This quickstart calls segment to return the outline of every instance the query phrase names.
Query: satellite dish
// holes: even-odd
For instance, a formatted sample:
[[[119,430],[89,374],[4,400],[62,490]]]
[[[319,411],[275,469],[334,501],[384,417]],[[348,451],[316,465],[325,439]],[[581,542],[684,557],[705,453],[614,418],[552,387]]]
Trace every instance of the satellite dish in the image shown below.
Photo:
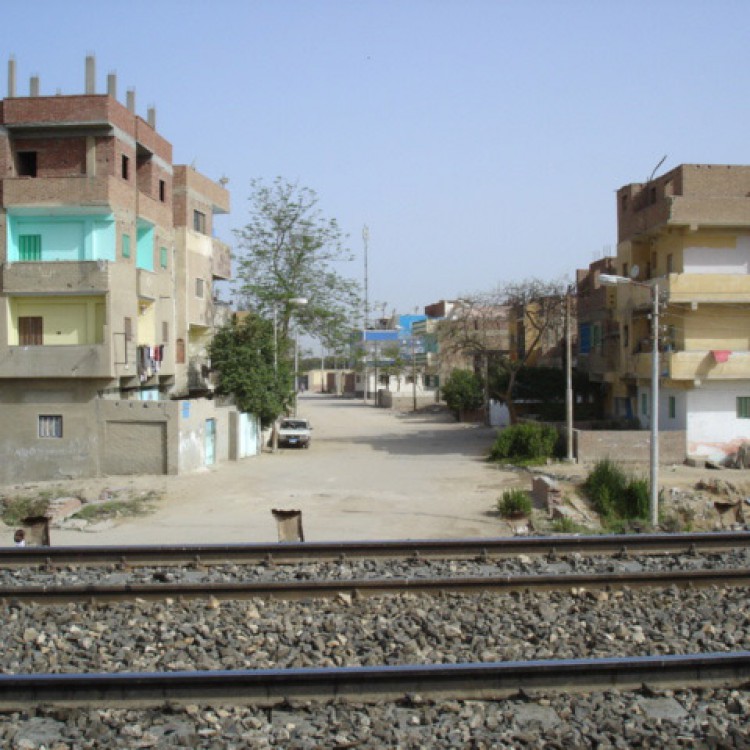
[[[639,277],[640,270],[639,266],[636,264],[634,264],[631,269],[629,274],[631,279],[635,280]]]

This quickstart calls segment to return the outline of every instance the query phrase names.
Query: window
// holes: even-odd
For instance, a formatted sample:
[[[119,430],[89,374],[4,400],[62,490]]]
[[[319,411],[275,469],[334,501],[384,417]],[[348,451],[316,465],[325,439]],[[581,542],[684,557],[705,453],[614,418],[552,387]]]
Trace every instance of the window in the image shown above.
[[[122,154],[121,161],[121,175],[123,179],[128,180],[129,178],[129,164],[130,160],[128,156]]]
[[[623,327],[623,347],[627,349],[629,346],[629,326],[625,325]]]
[[[124,328],[125,340],[128,342],[132,340],[132,319],[129,317],[124,317]]]
[[[164,180],[159,180],[159,198],[161,202],[166,202],[166,185]]]
[[[648,415],[648,395],[645,393],[641,393],[641,414],[644,416]]]
[[[41,235],[37,234],[23,234],[19,236],[19,259],[22,261],[41,261]]]
[[[668,253],[667,258],[667,273],[672,273],[673,271],[673,255]]]
[[[624,263],[622,267],[622,275],[625,277],[629,277],[628,270],[628,264],[626,263]]]
[[[38,436],[41,438],[62,438],[63,434],[63,419],[61,415],[39,415],[38,420]]]
[[[204,298],[204,280],[201,278],[196,278],[196,297],[200,298]]]
[[[205,214],[199,211],[194,210],[193,214],[194,224],[194,230],[201,233],[206,234],[206,218]]]
[[[169,339],[169,323],[165,321],[162,324],[162,343],[168,343]]]
[[[750,396],[746,396],[744,397],[737,397],[737,418],[750,419]]]
[[[185,340],[181,338],[176,340],[175,360],[176,364],[185,364],[186,355],[185,350]]]
[[[122,257],[127,258],[131,258],[131,240],[130,235],[126,234],[122,234]]]
[[[670,395],[668,403],[668,415],[670,419],[676,419],[676,397]]]
[[[166,247],[160,247],[160,267],[166,269],[168,264],[168,252]]]
[[[18,172],[18,176],[24,176],[37,177],[37,151],[27,151],[25,152],[18,152],[17,156]]]
[[[43,345],[43,317],[18,317],[19,331],[19,345],[24,346],[39,346]]]

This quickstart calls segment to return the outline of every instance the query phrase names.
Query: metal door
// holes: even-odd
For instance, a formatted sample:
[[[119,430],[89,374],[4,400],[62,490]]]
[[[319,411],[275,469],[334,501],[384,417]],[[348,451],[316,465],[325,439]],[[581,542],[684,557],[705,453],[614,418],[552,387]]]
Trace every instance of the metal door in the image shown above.
[[[216,450],[216,420],[213,418],[205,420],[205,465],[208,466],[215,464]]]

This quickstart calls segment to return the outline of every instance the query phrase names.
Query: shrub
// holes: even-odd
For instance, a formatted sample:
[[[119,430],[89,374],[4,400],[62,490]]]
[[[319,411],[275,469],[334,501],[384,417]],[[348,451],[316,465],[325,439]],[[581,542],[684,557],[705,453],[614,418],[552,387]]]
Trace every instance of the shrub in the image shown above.
[[[526,491],[517,488],[505,490],[498,502],[498,509],[501,515],[505,517],[516,515],[526,515],[530,514],[532,507],[531,499]]]
[[[452,372],[443,386],[442,391],[444,399],[449,408],[459,418],[462,411],[469,411],[480,408],[484,403],[484,393],[482,380],[474,373],[468,370],[457,369]]]
[[[608,458],[598,462],[585,481],[583,487],[587,495],[592,502],[596,511],[611,523],[618,519],[647,519],[649,512],[649,493],[648,482],[641,478],[629,478],[619,465]]]
[[[589,532],[589,528],[577,523],[572,519],[566,516],[555,519],[552,523],[551,526],[552,531],[559,533],[585,533]]]
[[[4,498],[2,505],[2,511],[1,516],[2,520],[6,525],[13,526],[19,525],[26,518],[44,515],[48,508],[50,500],[49,493],[42,492],[35,496],[28,497],[22,496],[11,498]]]
[[[557,440],[557,431],[550,426],[536,423],[525,423],[508,427],[500,432],[491,449],[489,458],[493,461],[516,460],[534,460],[543,461],[552,456]]]

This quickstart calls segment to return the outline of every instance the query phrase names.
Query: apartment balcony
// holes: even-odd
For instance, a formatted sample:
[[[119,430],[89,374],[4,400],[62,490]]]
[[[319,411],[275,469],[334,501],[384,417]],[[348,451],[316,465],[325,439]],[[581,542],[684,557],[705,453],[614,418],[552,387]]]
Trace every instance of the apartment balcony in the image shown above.
[[[117,193],[115,178],[109,175],[93,176],[81,175],[66,177],[20,177],[6,178],[2,180],[3,201],[6,208],[37,206],[60,206],[64,205],[87,206],[109,206],[112,202],[111,193]]]
[[[27,262],[5,263],[0,266],[0,291],[6,294],[76,294],[87,295],[106,292],[110,287],[110,264],[105,261],[52,261],[48,262]]]
[[[670,351],[660,353],[660,377],[685,381],[750,379],[750,351],[701,350],[699,351]],[[627,357],[626,375],[640,379],[647,379],[651,378],[652,357],[650,353],[644,352]]]
[[[212,252],[211,271],[214,279],[228,280],[232,278],[231,267],[231,251],[228,245],[215,238],[212,238]]]
[[[665,289],[668,303],[750,303],[750,275],[732,274],[670,274],[665,281],[660,282],[660,289]]]
[[[157,275],[153,272],[142,269],[137,269],[136,274],[136,294],[140,298],[155,300],[158,296],[157,280]]]
[[[110,348],[102,344],[97,345],[51,346],[9,346],[0,357],[0,378],[36,379],[40,378],[51,379],[79,379],[88,378],[111,379],[114,375]]]

